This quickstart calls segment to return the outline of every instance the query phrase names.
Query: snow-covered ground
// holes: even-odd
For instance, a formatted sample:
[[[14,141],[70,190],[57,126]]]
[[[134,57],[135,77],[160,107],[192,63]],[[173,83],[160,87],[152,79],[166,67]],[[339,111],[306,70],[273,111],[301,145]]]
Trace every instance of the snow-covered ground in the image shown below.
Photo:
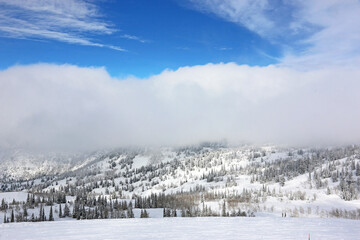
[[[28,193],[26,192],[0,192],[0,200],[4,199],[6,202],[10,202],[10,203],[15,199],[17,201],[26,201]]]
[[[99,220],[69,221],[52,222],[0,224],[0,240],[27,240],[39,240],[64,239],[68,240],[115,239],[190,239],[194,240],[199,239],[258,239],[307,240],[309,235],[311,239],[322,240],[340,239],[347,240],[354,240],[359,239],[360,233],[360,221],[337,219],[317,219],[295,218],[279,218],[257,217],[255,218],[199,218],[133,219]]]

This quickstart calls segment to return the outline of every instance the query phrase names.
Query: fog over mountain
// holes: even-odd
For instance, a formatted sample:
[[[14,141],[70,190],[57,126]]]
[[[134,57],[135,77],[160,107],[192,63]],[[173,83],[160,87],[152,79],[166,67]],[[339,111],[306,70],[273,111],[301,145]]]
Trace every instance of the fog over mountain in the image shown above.
[[[105,68],[78,67],[70,65],[38,64],[26,66],[15,66],[0,72],[0,142],[2,146],[15,146],[24,148],[42,148],[54,150],[83,150],[134,145],[181,145],[213,140],[226,139],[231,143],[248,142],[252,143],[307,144],[342,144],[359,142],[360,122],[359,96],[360,84],[360,70],[348,67],[336,67],[305,71],[273,65],[262,67],[253,67],[231,63],[220,63],[200,66],[186,67],[175,70],[166,70],[159,74],[146,79],[129,78],[121,79],[110,77]]]

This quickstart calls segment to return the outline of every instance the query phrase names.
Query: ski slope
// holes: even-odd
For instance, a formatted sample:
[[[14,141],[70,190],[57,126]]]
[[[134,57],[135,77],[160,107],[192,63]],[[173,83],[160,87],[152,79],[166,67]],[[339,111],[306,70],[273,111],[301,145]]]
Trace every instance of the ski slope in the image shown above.
[[[319,219],[297,218],[257,217],[255,218],[189,218],[125,219],[103,220],[66,221],[52,222],[0,224],[0,240],[6,240],[10,239],[15,240],[39,240],[64,239],[68,240],[117,239],[187,239],[195,240],[199,239],[259,239],[276,240],[280,239],[285,240],[307,240],[310,233],[311,239],[322,240],[340,239],[347,240],[354,240],[359,239],[360,233],[360,221],[340,219]]]

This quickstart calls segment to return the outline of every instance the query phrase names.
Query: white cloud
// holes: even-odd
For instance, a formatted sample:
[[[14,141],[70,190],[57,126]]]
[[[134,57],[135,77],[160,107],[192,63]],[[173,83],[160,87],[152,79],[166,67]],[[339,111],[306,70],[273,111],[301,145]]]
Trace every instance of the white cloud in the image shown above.
[[[189,0],[195,9],[214,14],[226,20],[243,26],[265,38],[285,45],[284,51],[284,58],[279,62],[285,66],[305,69],[321,67],[332,65],[351,65],[356,66],[360,64],[360,47],[359,43],[360,39],[360,2],[357,0],[333,0],[329,1],[317,0],[272,1],[267,0]],[[299,45],[302,45],[299,52]]]
[[[266,10],[269,8],[269,4],[267,0],[245,0],[241,1],[235,0],[189,0],[194,6],[197,9],[201,11],[213,13],[226,20],[240,24],[253,31],[261,35],[268,34],[269,30],[273,28],[274,26],[273,22],[268,19],[265,15]]]
[[[226,47],[222,47],[218,48],[218,50],[223,51],[227,51],[232,50],[232,48]]]
[[[80,68],[75,66],[42,64],[26,66],[16,66],[0,72],[0,145],[37,148],[66,149],[90,149],[141,144],[156,145],[190,144],[206,140],[217,140],[225,138],[232,142],[244,141],[258,143],[268,142],[294,144],[333,144],[358,142],[360,129],[360,111],[358,107],[360,96],[359,70],[343,68],[303,72],[275,66],[252,67],[231,63],[227,64],[209,64],[201,66],[184,67],[175,71],[167,70],[148,79],[112,79],[104,68]]]
[[[90,2],[82,0],[43,0],[37,1],[15,0],[0,0],[0,31],[5,37],[18,38],[50,39],[70,43],[90,46],[105,47],[121,51],[125,51],[122,47],[99,43],[91,39],[90,35],[105,35],[112,34],[117,31],[103,20],[96,5]]]
[[[133,35],[125,34],[123,35],[121,35],[121,37],[126,39],[133,40],[143,43],[149,42],[149,41]]]
[[[306,21],[321,28],[318,31],[311,35],[303,39],[303,43],[310,45],[305,51],[300,54],[294,55],[290,54],[286,55],[282,62],[286,65],[303,66],[306,68],[327,67],[334,65],[347,65],[358,66],[360,63],[360,47],[359,43],[360,39],[360,2],[357,0],[339,0],[325,1],[318,0],[314,1],[298,1],[296,6],[299,10],[297,23],[300,25]]]

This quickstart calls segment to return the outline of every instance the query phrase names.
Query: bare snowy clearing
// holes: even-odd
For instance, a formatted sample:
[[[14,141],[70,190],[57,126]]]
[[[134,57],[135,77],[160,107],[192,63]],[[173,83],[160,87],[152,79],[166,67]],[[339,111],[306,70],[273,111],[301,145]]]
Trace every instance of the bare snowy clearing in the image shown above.
[[[97,220],[48,222],[3,224],[0,225],[0,239],[5,240],[9,239],[16,240],[30,240],[34,239],[38,240],[63,239],[71,240],[80,239],[163,239],[257,239],[307,240],[310,233],[312,239],[320,239],[327,240],[336,239],[351,240],[358,239],[360,232],[360,221],[339,219],[316,219],[294,218],[280,218],[259,217],[255,218],[178,218],[156,219],[131,219]]]
[[[7,202],[11,202],[15,199],[17,201],[26,201],[28,194],[27,192],[0,192],[0,199],[4,199]]]

